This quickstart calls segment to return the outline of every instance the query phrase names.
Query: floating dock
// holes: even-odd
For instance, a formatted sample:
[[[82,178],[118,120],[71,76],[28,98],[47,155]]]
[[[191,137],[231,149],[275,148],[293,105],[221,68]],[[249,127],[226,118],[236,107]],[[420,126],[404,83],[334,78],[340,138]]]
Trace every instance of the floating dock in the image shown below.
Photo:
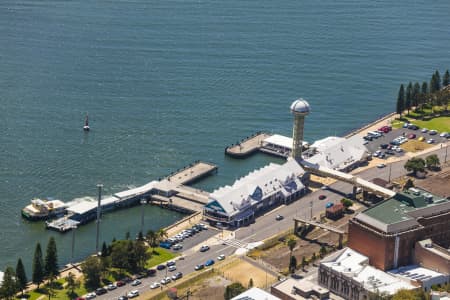
[[[104,212],[110,211],[139,204],[143,201],[158,205],[185,213],[201,212],[209,197],[209,193],[201,190],[186,186],[205,177],[216,173],[218,169],[217,165],[201,161],[197,161],[171,174],[159,181],[152,181],[142,186],[132,189],[116,193],[110,197],[101,200],[101,211]],[[91,221],[95,219],[97,214],[97,201],[82,201],[78,202],[68,203],[66,211],[68,215],[53,221],[46,222],[46,228],[61,232],[65,232]]]

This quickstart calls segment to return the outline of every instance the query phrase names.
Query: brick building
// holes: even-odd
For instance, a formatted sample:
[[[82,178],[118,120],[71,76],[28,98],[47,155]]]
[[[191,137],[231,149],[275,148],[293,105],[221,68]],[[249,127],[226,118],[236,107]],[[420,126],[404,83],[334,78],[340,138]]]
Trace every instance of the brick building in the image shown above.
[[[387,270],[414,263],[414,251],[417,241],[431,239],[447,249],[450,245],[450,201],[417,188],[412,188],[406,191],[398,193],[392,198],[382,202],[362,212],[349,221],[349,229],[348,246],[368,257],[371,265],[383,270]]]

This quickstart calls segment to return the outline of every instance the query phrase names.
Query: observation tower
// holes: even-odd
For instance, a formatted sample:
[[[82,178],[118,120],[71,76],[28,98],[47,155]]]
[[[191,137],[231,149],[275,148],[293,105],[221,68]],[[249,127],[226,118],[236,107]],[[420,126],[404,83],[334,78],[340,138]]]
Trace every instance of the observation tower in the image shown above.
[[[303,135],[304,129],[304,122],[305,116],[309,114],[310,110],[310,106],[308,102],[302,98],[299,98],[292,103],[290,107],[291,112],[294,116],[293,133],[292,140],[293,138],[293,143],[292,152],[291,156],[299,162],[302,160],[302,145],[304,134]]]

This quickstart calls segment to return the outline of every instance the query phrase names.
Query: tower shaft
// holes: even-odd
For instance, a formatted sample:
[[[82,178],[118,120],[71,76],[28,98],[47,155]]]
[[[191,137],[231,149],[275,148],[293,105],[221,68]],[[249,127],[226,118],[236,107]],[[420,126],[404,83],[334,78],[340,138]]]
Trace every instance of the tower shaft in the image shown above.
[[[302,147],[304,127],[304,115],[294,114],[293,139],[293,143],[292,152],[291,156],[299,162],[302,158]]]

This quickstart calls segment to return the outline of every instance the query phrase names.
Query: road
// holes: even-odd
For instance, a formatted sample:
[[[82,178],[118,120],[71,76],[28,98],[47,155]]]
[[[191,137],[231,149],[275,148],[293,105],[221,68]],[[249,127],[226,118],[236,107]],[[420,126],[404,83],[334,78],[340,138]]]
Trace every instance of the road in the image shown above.
[[[234,231],[234,241],[224,245],[220,240],[222,234],[221,230],[211,228],[196,235],[184,241],[183,258],[185,259],[176,261],[177,270],[173,272],[168,272],[167,269],[157,272],[156,276],[141,279],[142,284],[134,288],[128,284],[115,290],[111,291],[104,295],[96,297],[99,299],[116,299],[120,296],[126,294],[130,291],[136,289],[141,293],[150,290],[150,284],[167,276],[171,276],[175,273],[179,271],[185,275],[192,272],[195,272],[194,267],[198,264],[203,264],[209,259],[214,259],[221,254],[225,254],[227,257],[233,254],[238,247],[246,246],[249,243],[260,241],[293,227],[292,219],[295,217],[310,218],[311,214],[311,203],[312,205],[312,215],[318,215],[324,211],[324,207],[327,202],[332,202],[337,203],[346,194],[352,192],[352,185],[341,182],[336,182],[328,186],[329,190],[320,190],[308,194],[296,201],[288,205],[279,207],[269,212],[265,215],[257,218],[255,222],[246,227],[242,227]],[[408,157],[404,157],[401,161],[394,162],[381,169],[375,167],[367,169],[358,173],[359,177],[370,180],[377,177],[387,180],[405,175],[406,171],[403,166]],[[432,154],[437,154],[442,163],[448,150],[444,145],[443,147],[419,156],[424,158],[425,157]],[[202,253],[198,251],[200,244],[208,243],[210,250]],[[276,221],[275,216],[279,214],[284,216],[284,220]],[[328,197],[324,200],[319,200],[318,196],[323,194]],[[174,285],[173,281],[168,286]]]

